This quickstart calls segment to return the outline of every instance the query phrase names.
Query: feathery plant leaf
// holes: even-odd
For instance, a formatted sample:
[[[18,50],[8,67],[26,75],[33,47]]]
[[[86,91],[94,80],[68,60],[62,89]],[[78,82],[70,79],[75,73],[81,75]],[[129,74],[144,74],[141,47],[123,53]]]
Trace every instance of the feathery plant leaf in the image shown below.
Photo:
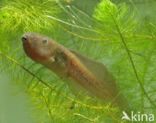
[[[55,0],[44,1],[38,0],[33,1],[31,0],[20,0],[22,1],[16,0],[14,0],[6,2],[4,6],[0,8],[0,17],[1,29],[5,29],[4,31],[10,30],[8,31],[14,31],[17,29],[21,29],[24,31],[30,31],[40,29],[45,29],[48,27],[52,28],[51,29],[51,31],[54,27],[54,25],[56,25],[54,21],[49,21],[46,15],[47,15],[47,13],[51,15],[51,16],[55,16],[59,14],[60,12],[60,11],[55,1]]]
[[[93,17],[98,21],[102,23],[102,24],[98,25],[100,26],[100,31],[110,33],[111,33],[113,37],[114,34],[117,34],[117,32],[115,28],[115,24],[112,18],[112,15],[116,20],[117,22],[119,27],[120,27],[122,33],[126,33],[129,34],[129,32],[134,30],[135,29],[137,25],[136,24],[136,20],[135,22],[134,16],[132,12],[130,14],[130,9],[126,6],[127,5],[123,3],[119,5],[117,5],[113,3],[109,0],[103,0],[97,5],[97,9],[96,7]]]
[[[115,37],[114,41],[115,40],[121,41],[121,46],[123,46],[124,47],[126,52],[128,53],[126,54],[128,55],[124,54],[129,57],[125,59],[129,59],[132,66],[133,71],[136,77],[136,78],[141,90],[140,90],[143,95],[141,96],[145,96],[150,103],[151,105],[155,107],[155,104],[153,99],[151,99],[147,92],[145,87],[144,86],[141,78],[140,69],[141,64],[136,64],[135,62],[137,58],[133,56],[133,58],[129,48],[133,48],[135,46],[131,46],[130,42],[128,41],[132,40],[132,39],[127,37],[130,37],[126,35],[136,35],[133,33],[140,33],[136,31],[138,27],[136,21],[135,17],[134,19],[134,14],[129,13],[127,6],[125,6],[125,4],[116,5],[114,4],[109,0],[103,0],[98,5],[93,16],[101,23],[100,26],[105,28],[100,28],[98,29],[102,31],[100,32],[104,32],[109,34],[113,32],[114,32],[112,36],[111,34],[112,39],[111,37],[112,40],[114,35]],[[140,45],[140,46],[136,43],[137,44],[137,48],[141,47],[144,45]],[[134,88],[138,87],[135,84],[133,85],[137,87],[132,87]],[[120,54],[122,50],[123,49],[120,49]],[[140,39],[143,41],[146,39]],[[133,38],[133,40],[135,40],[134,36]],[[120,64],[121,65],[122,65],[121,61]],[[123,63],[126,62],[125,60]],[[123,57],[121,56],[120,56],[121,58]],[[123,75],[126,76],[126,74]],[[128,81],[127,78],[126,81]],[[122,67],[124,67],[123,65]],[[130,67],[129,69],[131,69]],[[149,44],[150,46],[150,43]],[[124,49],[123,50],[124,52]]]

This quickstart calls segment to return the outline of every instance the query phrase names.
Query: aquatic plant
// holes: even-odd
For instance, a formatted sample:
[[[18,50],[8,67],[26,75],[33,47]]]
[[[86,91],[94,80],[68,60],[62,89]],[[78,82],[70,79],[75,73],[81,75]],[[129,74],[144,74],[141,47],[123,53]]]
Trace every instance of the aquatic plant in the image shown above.
[[[154,37],[152,38],[141,37],[142,33],[143,32],[138,32],[139,28],[138,19],[137,21],[136,15],[134,15],[132,10],[128,11],[129,10],[125,4],[121,4],[117,5],[113,4],[110,0],[103,0],[102,2],[98,4],[97,8],[95,10],[94,16],[96,20],[100,23],[98,28],[104,35],[109,34],[106,36],[109,36],[111,41],[112,40],[117,41],[119,45],[119,47],[115,46],[112,45],[113,49],[116,49],[114,55],[116,55],[119,53],[120,58],[122,59],[123,57],[120,53],[125,51],[125,56],[127,56],[130,62],[126,64],[131,64],[131,69],[130,67],[128,71],[127,69],[128,74],[130,72],[129,70],[132,69],[136,78],[137,79],[132,81],[136,81],[139,84],[141,93],[142,93],[140,97],[143,98],[141,99],[146,98],[152,106],[156,106],[153,100],[148,94],[146,88],[146,86],[144,86],[145,82],[145,75],[149,73],[145,73],[144,68],[151,67],[153,67],[151,65],[147,64],[146,65],[147,61],[143,61],[141,57],[148,57],[134,52],[133,53],[132,49],[138,50],[139,48],[143,50],[145,52],[152,52],[149,50],[143,49],[148,45],[152,46],[154,44],[151,42],[147,42],[149,41],[154,39]],[[122,62],[123,61],[120,61],[120,65],[124,68],[126,61]],[[138,87],[133,83],[130,84],[136,87],[132,87],[134,88]],[[144,100],[141,101],[142,105],[144,105]],[[138,41],[132,43],[132,39],[133,40]],[[135,63],[135,61],[139,62],[139,64]],[[143,73],[144,76],[142,76],[141,72],[143,72],[144,74]],[[140,58],[135,57],[138,55]],[[128,78],[126,80],[128,83]],[[152,57],[151,55],[153,54],[150,54],[151,58]],[[123,75],[126,76],[126,73]],[[118,80],[121,81],[125,81],[123,80]],[[123,47],[123,49],[119,48]],[[152,51],[155,49],[151,49]]]
[[[17,0],[13,0],[11,1],[7,1],[0,9],[0,15],[1,29],[6,29],[1,31],[16,31],[18,29],[25,31],[33,31],[41,29],[45,29],[48,27],[52,28],[51,29],[51,31],[54,27],[54,25],[56,25],[54,21],[49,21],[49,20],[46,15],[56,16],[57,15],[61,12],[56,4],[55,0],[46,1],[38,0],[33,1],[31,0],[20,0],[22,1]]]
[[[134,18],[134,11],[130,10],[126,4],[124,3],[122,3],[118,5],[116,5],[109,0],[102,0],[97,6],[97,8],[96,8],[93,16],[96,20],[100,22],[101,24],[98,25],[97,29],[98,29],[103,32],[100,33],[107,33],[107,36],[116,36],[118,33],[116,29],[116,23],[119,27],[121,32],[124,34],[130,35],[130,32],[135,31],[135,30],[137,27],[137,23],[135,19]],[[114,21],[115,19],[115,23]]]

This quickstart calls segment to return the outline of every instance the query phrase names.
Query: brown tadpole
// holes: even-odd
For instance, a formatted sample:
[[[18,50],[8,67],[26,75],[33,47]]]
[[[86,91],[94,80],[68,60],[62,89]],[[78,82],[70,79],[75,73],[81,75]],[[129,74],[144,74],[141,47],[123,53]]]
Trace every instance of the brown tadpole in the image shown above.
[[[114,105],[118,105],[121,109],[127,108],[127,103],[125,103],[125,101],[124,97],[120,94],[114,78],[112,75],[102,63],[93,60],[75,51],[73,51],[67,48],[53,40],[45,36],[35,33],[27,33],[22,36],[23,46],[24,50],[28,57],[29,57],[36,62],[41,64],[43,65],[55,73],[60,77],[66,78],[70,81],[72,81],[68,83],[70,84],[76,85],[75,89],[80,87],[87,91],[90,94],[102,100],[107,101],[112,101]]]

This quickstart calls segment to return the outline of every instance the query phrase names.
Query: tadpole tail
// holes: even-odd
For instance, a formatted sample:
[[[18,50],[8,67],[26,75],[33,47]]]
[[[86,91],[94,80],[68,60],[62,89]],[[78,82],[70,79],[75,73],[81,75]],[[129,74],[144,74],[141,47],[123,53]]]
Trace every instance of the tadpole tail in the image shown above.
[[[130,114],[131,110],[132,112],[132,107],[131,106],[127,100],[124,96],[124,95],[120,93],[116,98],[116,99],[113,100],[112,105],[113,106],[118,106],[121,112],[123,112],[123,111],[127,113],[128,114]]]

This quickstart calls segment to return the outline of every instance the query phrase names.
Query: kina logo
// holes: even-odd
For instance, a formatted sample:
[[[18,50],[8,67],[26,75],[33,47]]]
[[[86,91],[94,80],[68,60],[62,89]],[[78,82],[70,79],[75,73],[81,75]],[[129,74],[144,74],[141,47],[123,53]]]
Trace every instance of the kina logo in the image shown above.
[[[155,120],[154,115],[155,114],[148,114],[139,112],[135,113],[134,111],[131,111],[129,115],[124,111],[122,113],[122,118],[120,119],[124,120],[136,122],[140,122],[138,121],[143,122],[144,121],[149,122],[153,122]]]

